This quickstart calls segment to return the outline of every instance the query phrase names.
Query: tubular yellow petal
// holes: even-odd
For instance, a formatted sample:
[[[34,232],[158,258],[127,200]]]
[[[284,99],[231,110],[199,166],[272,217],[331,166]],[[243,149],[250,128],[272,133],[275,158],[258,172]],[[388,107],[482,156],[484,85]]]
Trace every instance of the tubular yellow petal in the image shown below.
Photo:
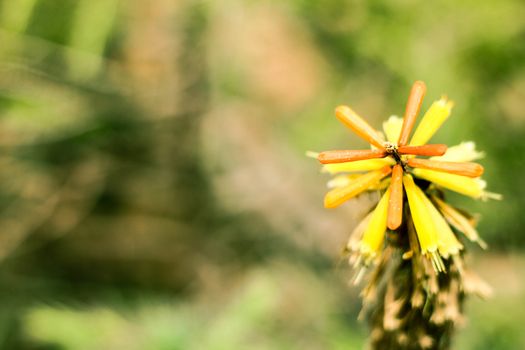
[[[444,155],[437,157],[433,157],[430,159],[440,161],[463,162],[471,162],[475,160],[485,157],[483,152],[476,151],[474,142],[470,141],[468,142],[462,142],[461,144],[449,147]]]
[[[457,210],[440,199],[434,196],[433,195],[432,201],[437,204],[438,208],[449,223],[459,231],[463,233],[470,241],[476,242],[484,249],[486,249],[487,245],[479,236],[478,232],[467,218]]]
[[[448,101],[444,96],[439,100],[434,102],[423,117],[416,130],[410,142],[410,145],[417,146],[427,143],[444,122],[449,116],[454,102]]]
[[[391,181],[391,177],[388,177],[384,179],[376,186],[372,186],[371,185],[370,190],[384,190],[388,188],[389,186]]]
[[[416,231],[420,245],[421,251],[424,254],[437,252],[438,247],[438,237],[433,219],[427,207],[419,194],[420,189],[414,182],[412,176],[407,174],[403,178],[403,183],[405,188],[410,209]]]
[[[391,172],[391,168],[389,166],[385,166],[384,168],[361,175],[345,187],[336,188],[327,193],[324,200],[324,204],[326,208],[334,208],[340,205],[349,199],[363,192],[370,188],[370,186],[378,184],[380,180]]]
[[[447,258],[451,255],[456,255],[463,248],[462,244],[458,241],[456,237],[443,217],[438,211],[428,198],[422,191],[418,191],[418,194],[427,207],[428,212],[429,211],[436,226],[438,238],[438,249],[441,256]]]
[[[395,116],[390,116],[388,120],[384,122],[383,123],[383,130],[386,135],[388,141],[393,144],[396,144],[399,138],[403,122],[403,119],[399,117]]]
[[[438,227],[434,219],[434,216],[425,202],[423,198],[425,195],[415,183],[411,175],[408,174],[403,177],[403,183],[405,187],[412,218],[419,243],[421,253],[429,259],[436,272],[441,272],[445,271],[445,267],[440,255],[439,248],[443,245],[440,241],[440,235],[438,231]]]
[[[390,195],[390,190],[387,190],[374,210],[369,223],[364,233],[360,246],[360,251],[363,256],[365,263],[367,263],[376,256],[381,249],[383,245],[385,234],[387,227],[387,221],[388,203]]]
[[[368,226],[374,212],[372,211],[355,227],[351,234],[347,243],[346,248],[348,251],[353,252],[359,251],[362,238],[365,231]]]
[[[337,117],[342,123],[371,144],[381,149],[383,149],[384,140],[379,137],[379,133],[373,128],[362,118],[349,107],[347,106],[338,106],[335,111]]]
[[[363,160],[351,162],[342,163],[334,164],[327,164],[322,167],[322,172],[326,172],[332,174],[344,172],[359,172],[377,170],[382,168],[386,165],[392,165],[396,163],[392,158],[388,157],[389,158]]]
[[[352,174],[340,175],[335,177],[327,182],[327,187],[330,189],[339,187],[343,187],[348,185],[363,174]],[[367,190],[383,190],[389,187],[390,182],[390,178],[386,178],[379,182],[370,185]]]
[[[416,176],[448,189],[474,198],[479,198],[483,196],[484,190],[486,183],[482,180],[478,178],[474,178],[425,169],[414,168],[411,172]]]

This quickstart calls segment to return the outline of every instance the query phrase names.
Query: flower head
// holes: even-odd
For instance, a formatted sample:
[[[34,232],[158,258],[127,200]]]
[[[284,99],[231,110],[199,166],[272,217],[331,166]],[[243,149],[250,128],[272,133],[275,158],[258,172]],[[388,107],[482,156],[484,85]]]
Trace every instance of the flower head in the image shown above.
[[[328,183],[332,189],[325,195],[324,204],[326,208],[333,208],[366,191],[384,191],[378,204],[357,233],[359,240],[354,237],[348,249],[354,254],[354,263],[367,265],[380,255],[383,249],[387,230],[398,232],[407,218],[413,224],[418,242],[411,242],[410,247],[416,247],[405,253],[410,256],[417,252],[429,260],[437,273],[446,271],[444,260],[458,255],[463,246],[449,225],[466,235],[470,239],[484,245],[467,216],[442,201],[441,190],[448,189],[476,199],[497,198],[495,194],[485,191],[486,183],[480,178],[484,170],[481,164],[471,162],[482,157],[482,153],[477,152],[472,141],[449,148],[445,145],[427,143],[450,115],[453,103],[444,97],[433,103],[423,117],[415,131],[411,136],[426,90],[425,83],[416,80],[411,90],[403,119],[393,116],[383,123],[384,136],[370,125],[348,106],[338,106],[335,111],[336,117],[346,126],[371,145],[370,149],[352,150],[332,150],[316,154],[317,158],[323,165],[323,171],[339,175]]]

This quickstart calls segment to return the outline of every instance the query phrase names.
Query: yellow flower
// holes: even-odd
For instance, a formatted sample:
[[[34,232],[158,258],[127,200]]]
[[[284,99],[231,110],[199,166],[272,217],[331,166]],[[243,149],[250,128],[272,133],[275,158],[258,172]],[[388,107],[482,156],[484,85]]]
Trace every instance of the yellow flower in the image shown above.
[[[326,208],[335,208],[347,200],[367,190],[372,186],[377,186],[381,179],[390,173],[390,167],[386,166],[384,168],[364,174],[358,177],[354,181],[343,187],[337,187],[326,194],[324,202]]]
[[[476,151],[474,142],[468,142],[449,148],[443,144],[426,144],[451,114],[453,103],[444,97],[433,103],[422,119],[411,139],[410,135],[416,121],[426,89],[424,82],[416,81],[411,90],[403,119],[393,116],[383,123],[383,130],[387,140],[352,109],[346,106],[336,107],[335,115],[341,122],[370,144],[370,149],[354,150],[332,150],[313,154],[323,165],[322,172],[339,175],[329,182],[330,191],[325,196],[325,207],[333,208],[366,191],[386,190],[364,227],[359,226],[359,249],[352,249],[361,256],[358,260],[368,264],[382,251],[386,230],[398,231],[408,214],[412,217],[421,253],[430,260],[436,271],[441,272],[445,270],[444,260],[456,255],[463,247],[451,229],[449,223],[469,238],[482,244],[476,232],[466,218],[435,196],[430,200],[425,191],[448,189],[475,198],[496,198],[497,195],[485,191],[486,183],[480,179],[484,169],[481,165],[471,162],[482,157],[482,153]],[[409,210],[403,210],[405,192]]]
[[[368,262],[375,257],[382,248],[385,235],[387,228],[387,218],[388,202],[390,195],[390,190],[387,190],[381,199],[373,212],[368,225],[364,232],[360,245],[360,252],[366,262]]]
[[[434,102],[423,117],[414,134],[409,144],[415,146],[426,144],[430,139],[446,120],[450,116],[451,110],[454,105],[452,101],[448,101],[446,97],[443,97],[439,100]]]

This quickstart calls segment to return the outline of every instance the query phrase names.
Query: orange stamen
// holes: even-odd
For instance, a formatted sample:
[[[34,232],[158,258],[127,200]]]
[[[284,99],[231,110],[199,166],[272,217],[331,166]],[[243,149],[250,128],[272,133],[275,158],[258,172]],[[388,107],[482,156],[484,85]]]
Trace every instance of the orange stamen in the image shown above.
[[[387,225],[389,229],[394,230],[400,226],[402,222],[403,200],[403,182],[402,184],[403,169],[400,164],[396,164],[393,168],[392,173],[390,187],[390,194],[388,206],[388,212]]]
[[[463,162],[454,162],[436,161],[425,159],[419,159],[413,158],[408,160],[407,165],[416,168],[420,168],[444,172],[475,178],[480,176],[484,173],[484,168],[479,164],[475,163]]]
[[[335,150],[329,151],[322,152],[318,155],[318,159],[320,163],[324,164],[341,163],[367,159],[382,158],[388,154],[383,150]]]
[[[384,141],[378,136],[378,132],[373,128],[363,119],[347,106],[338,106],[335,111],[337,118],[346,126],[355,132],[356,134],[364,139],[371,144],[383,150]]]
[[[406,108],[402,127],[398,143],[399,146],[403,146],[408,143],[408,139],[415,123],[418,114],[424,97],[426,92],[426,86],[424,82],[420,81],[416,81],[413,85],[409,96]]]
[[[407,154],[411,155],[428,156],[440,156],[445,154],[447,150],[447,146],[443,144],[426,144],[428,145],[416,146],[401,146],[397,148],[397,152],[403,155]]]

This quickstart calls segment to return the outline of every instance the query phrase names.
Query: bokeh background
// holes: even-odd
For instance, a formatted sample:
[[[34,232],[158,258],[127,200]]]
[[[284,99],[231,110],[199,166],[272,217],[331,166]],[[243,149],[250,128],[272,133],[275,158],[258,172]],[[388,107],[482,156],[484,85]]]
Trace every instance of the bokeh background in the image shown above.
[[[483,162],[490,190],[505,195],[502,202],[478,202],[450,194],[451,202],[481,214],[479,231],[491,246],[485,253],[470,244],[470,263],[495,289],[490,301],[470,300],[466,308],[469,316],[456,340],[456,349],[525,349],[525,294],[525,186],[524,182],[525,122],[525,3],[520,0],[374,1],[171,0],[0,0],[0,349],[360,349],[368,331],[356,319],[360,306],[358,289],[347,286],[351,273],[340,253],[350,231],[375,198],[363,196],[334,211],[321,207],[327,179],[315,161],[304,156],[306,150],[364,147],[364,143],[339,124],[332,114],[336,104],[350,104],[376,127],[391,114],[402,114],[412,81],[424,79],[429,89],[423,109],[444,93],[457,103],[453,114],[433,140],[451,145],[473,139],[487,155]]]

